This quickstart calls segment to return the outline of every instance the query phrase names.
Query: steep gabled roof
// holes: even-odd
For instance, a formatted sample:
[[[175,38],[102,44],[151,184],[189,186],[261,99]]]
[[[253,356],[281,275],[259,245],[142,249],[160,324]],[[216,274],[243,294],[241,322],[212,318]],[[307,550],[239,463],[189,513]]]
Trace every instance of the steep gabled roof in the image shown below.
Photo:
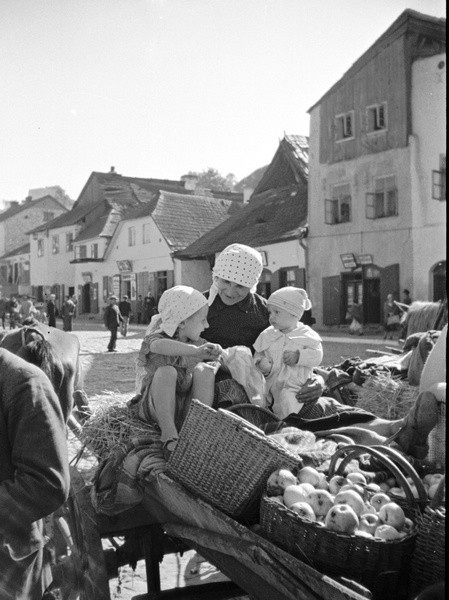
[[[305,226],[307,221],[307,185],[295,184],[275,190],[270,190],[253,199],[237,213],[183,250],[175,254],[176,258],[185,259],[202,258],[220,252],[228,245],[232,243],[241,243],[251,246],[260,246],[284,241],[296,238],[301,228]]]
[[[134,219],[150,215],[173,252],[184,248],[227,219],[232,215],[242,210],[244,205],[239,201],[233,201],[206,196],[199,196],[161,191],[157,199],[147,203],[135,209],[126,211],[123,219],[127,220]]]
[[[55,229],[73,225],[79,222],[90,212],[105,200],[101,200],[94,204],[79,206],[75,206],[69,211],[60,215],[54,219],[28,231],[28,234],[44,231],[48,229]]]
[[[66,211],[69,211],[64,205],[52,196],[48,195],[43,197],[36,200],[30,201],[25,201],[19,204],[14,204],[4,211],[0,213],[0,222],[5,221],[13,216],[30,208],[34,208],[40,204],[44,201],[50,199],[57,205],[58,205]]]
[[[306,112],[310,112],[326,98],[341,86],[342,82],[354,75],[370,61],[374,56],[401,36],[412,31],[418,31],[424,35],[439,41],[440,46],[445,47],[446,29],[446,19],[435,17],[418,12],[411,9],[406,9],[401,14],[392,24],[357,60],[329,90],[316,102]]]
[[[13,250],[12,250],[0,257],[0,261],[1,260],[5,259],[24,254],[29,254],[30,252],[30,243],[27,243]]]
[[[307,184],[308,176],[308,156],[309,144],[308,137],[299,135],[289,135],[285,134],[283,139],[280,140],[278,148],[271,162],[266,169],[255,189],[252,198],[265,191],[296,183],[302,183]]]

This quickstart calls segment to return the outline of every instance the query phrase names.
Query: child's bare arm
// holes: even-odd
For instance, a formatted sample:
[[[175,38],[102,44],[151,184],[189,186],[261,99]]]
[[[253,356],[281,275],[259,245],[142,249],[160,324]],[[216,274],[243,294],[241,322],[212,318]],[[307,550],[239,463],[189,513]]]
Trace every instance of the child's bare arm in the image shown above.
[[[283,356],[283,361],[286,365],[291,366],[297,365],[309,367],[316,367],[320,365],[323,357],[322,345],[319,343],[317,347],[306,347],[300,350],[284,351]]]
[[[168,356],[179,356],[194,357],[200,360],[212,360],[216,359],[220,356],[222,349],[220,345],[207,342],[199,346],[197,346],[176,340],[166,339],[156,339],[151,342],[150,347],[150,351],[157,354],[162,354]]]

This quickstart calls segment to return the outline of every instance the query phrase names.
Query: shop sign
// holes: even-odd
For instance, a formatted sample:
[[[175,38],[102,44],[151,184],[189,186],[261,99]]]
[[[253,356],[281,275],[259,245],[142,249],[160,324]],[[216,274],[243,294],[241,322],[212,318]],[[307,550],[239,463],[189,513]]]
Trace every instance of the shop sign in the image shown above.
[[[369,265],[373,264],[373,259],[371,254],[362,254],[358,256],[358,261],[360,265]]]
[[[112,290],[114,296],[115,294],[118,298],[120,295],[120,275],[114,275],[112,278]]]
[[[136,274],[134,273],[126,273],[121,275],[121,280],[124,281],[135,281],[136,277]]]
[[[120,261],[115,261],[117,262],[117,266],[120,273],[127,272],[131,272],[132,270],[132,262],[129,260],[118,260]]]
[[[82,276],[82,278],[85,284],[87,283],[91,283],[92,281],[92,273],[88,273],[86,272],[81,274]]]
[[[356,267],[357,265],[354,254],[352,253],[345,253],[347,254],[342,254],[340,255],[344,268],[351,269]]]

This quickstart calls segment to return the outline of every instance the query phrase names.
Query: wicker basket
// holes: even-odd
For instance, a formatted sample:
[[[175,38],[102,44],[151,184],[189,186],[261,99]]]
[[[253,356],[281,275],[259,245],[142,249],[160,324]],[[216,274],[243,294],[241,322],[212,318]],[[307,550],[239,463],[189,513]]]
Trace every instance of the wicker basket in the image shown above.
[[[269,423],[279,423],[280,419],[273,413],[267,409],[250,403],[241,403],[233,406],[227,409],[228,411],[238,415],[256,426],[263,426]]]
[[[282,467],[293,469],[302,466],[300,459],[280,446],[276,441],[264,435],[262,431],[240,417],[225,410],[215,410],[196,400],[192,400],[191,406],[180,433],[178,443],[169,460],[167,466],[168,474],[192,492],[229,515],[250,522],[257,522],[261,496],[268,476],[274,471]]]
[[[331,576],[342,576],[356,581],[369,588],[375,600],[398,600],[406,597],[407,589],[407,576],[416,538],[416,531],[402,539],[386,542],[354,535],[346,535],[332,532],[316,523],[301,519],[298,515],[273,499],[263,496],[261,504],[261,526],[262,534],[283,549],[322,572]],[[347,456],[340,462],[338,471],[342,471],[347,463],[362,454],[369,454],[377,459],[400,480],[407,492],[407,496],[412,506],[417,510],[413,494],[407,481],[395,463],[379,450],[362,446],[347,446],[337,451],[331,461],[329,474],[334,472],[337,461],[347,452]]]
[[[430,433],[428,439],[429,448],[428,459],[431,462],[439,469],[445,468],[446,433],[446,398],[438,402],[438,423]]]
[[[436,493],[430,504],[425,510],[423,515],[419,522],[417,538],[412,562],[410,591],[413,593],[413,597],[428,586],[440,581],[445,580],[445,507],[442,500],[445,486],[445,476],[440,482]]]

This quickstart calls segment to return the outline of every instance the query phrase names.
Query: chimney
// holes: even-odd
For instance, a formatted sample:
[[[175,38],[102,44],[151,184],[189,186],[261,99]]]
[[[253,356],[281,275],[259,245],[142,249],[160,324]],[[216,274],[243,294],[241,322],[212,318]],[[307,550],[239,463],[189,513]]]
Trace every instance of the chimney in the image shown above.
[[[245,204],[248,203],[254,191],[254,189],[250,187],[244,187],[243,190],[243,201]]]
[[[112,166],[110,168],[110,173],[115,173],[115,168],[116,167]]]
[[[188,174],[186,175],[181,176],[181,181],[184,181],[184,186],[185,190],[194,191],[196,190],[196,188],[198,181],[198,176]]]
[[[30,195],[26,197],[25,201],[26,203],[30,203],[32,200],[32,196]]]

